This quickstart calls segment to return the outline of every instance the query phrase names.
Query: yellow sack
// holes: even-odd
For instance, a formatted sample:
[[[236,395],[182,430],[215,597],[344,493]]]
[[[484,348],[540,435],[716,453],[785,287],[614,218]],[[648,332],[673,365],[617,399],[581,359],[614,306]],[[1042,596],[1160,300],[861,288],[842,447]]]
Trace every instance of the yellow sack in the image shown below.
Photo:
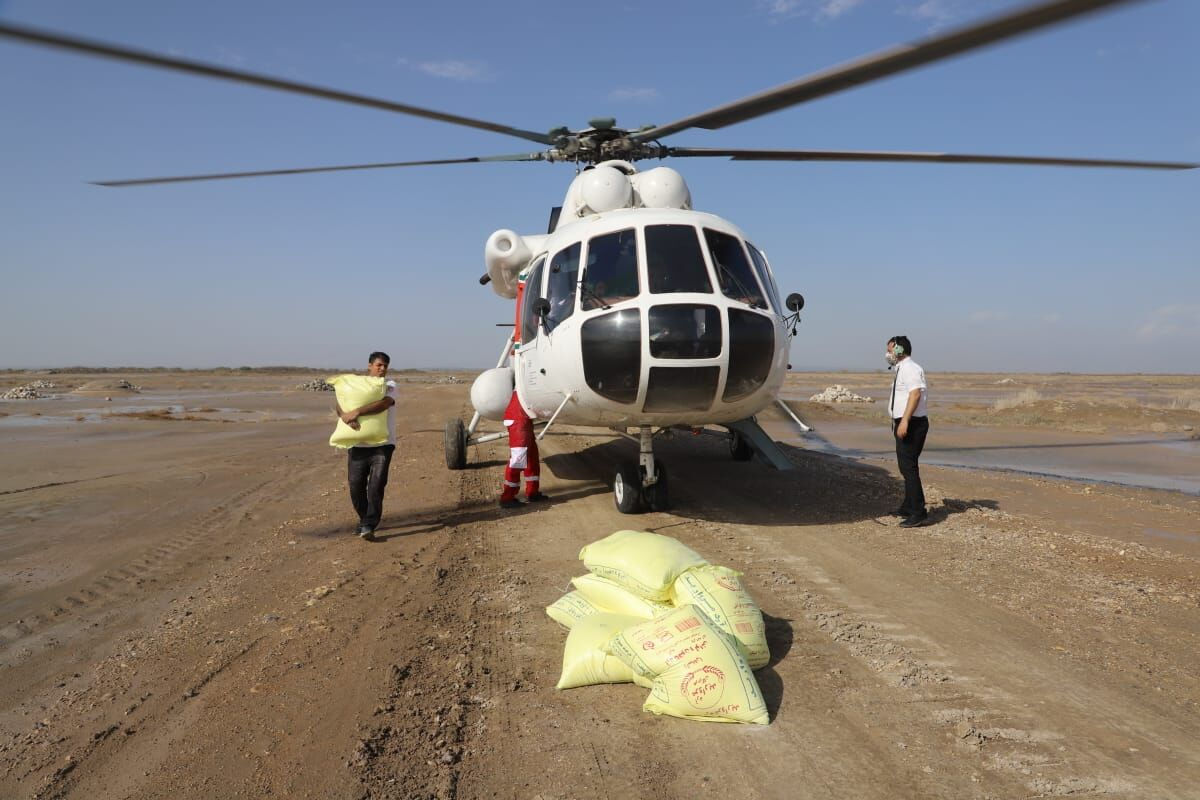
[[[672,591],[672,602],[677,606],[692,604],[698,606],[715,625],[734,637],[743,648],[743,652],[752,670],[766,665],[771,660],[765,633],[765,625],[761,611],[740,579],[740,573],[724,567],[711,565],[687,570],[676,579]]]
[[[671,587],[678,575],[688,568],[706,565],[707,561],[692,549],[670,537],[652,533],[623,530],[585,546],[578,555],[589,571],[601,577],[609,579],[641,597],[662,602],[669,600]]]
[[[352,410],[382,399],[386,393],[386,383],[383,377],[346,374],[328,378],[327,382],[334,386],[338,405],[344,410]],[[329,442],[332,446],[345,449],[358,445],[377,445],[385,443],[389,437],[387,415],[386,411],[358,418],[360,429],[355,430],[339,419]]]
[[[637,618],[618,614],[597,613],[577,622],[568,635],[564,649],[562,673],[556,686],[559,690],[597,684],[630,682],[634,680],[634,672],[624,662],[608,653],[606,647],[611,639],[623,629],[643,621]],[[644,688],[649,688],[648,682],[642,682]]]
[[[634,594],[615,582],[591,573],[571,579],[577,594],[603,612],[634,616],[642,620],[650,619],[674,608],[669,604],[646,599]]]
[[[546,608],[546,612],[549,617],[563,626],[571,630],[581,620],[598,613],[602,613],[601,609],[591,602],[579,591],[571,591]]]
[[[687,605],[660,617],[624,629],[609,641],[608,651],[629,666],[636,676],[652,678],[652,690],[643,705],[644,711],[703,721],[769,724],[769,715],[754,675],[735,641],[713,624],[697,606]]]

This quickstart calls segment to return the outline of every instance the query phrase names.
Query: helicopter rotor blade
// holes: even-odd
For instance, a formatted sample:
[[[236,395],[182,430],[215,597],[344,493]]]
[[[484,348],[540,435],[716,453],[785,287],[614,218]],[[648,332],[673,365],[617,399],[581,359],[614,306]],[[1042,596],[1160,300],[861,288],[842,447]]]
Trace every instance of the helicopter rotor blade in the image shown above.
[[[393,162],[256,171],[160,177],[107,181],[94,181],[93,185],[114,188],[162,184],[260,177],[406,167],[474,163],[544,161],[544,154],[540,153],[521,154],[400,162]]]
[[[60,48],[86,54],[262,87],[441,121],[452,124],[500,133],[548,145],[553,144],[553,139],[547,135],[499,124],[396,102],[219,66],[198,61],[161,55],[150,52],[23,26],[0,23],[0,37],[6,37],[38,45]]]
[[[667,148],[667,155],[674,157],[726,157],[736,161],[814,161],[837,162],[898,162],[1019,165],[1184,170],[1200,167],[1198,163],[1081,158],[938,153],[929,152],[846,151],[691,148]]]
[[[797,80],[675,122],[635,133],[630,137],[637,141],[652,141],[690,128],[719,129],[921,66],[1111,6],[1145,0],[1052,0],[909,44],[897,46],[813,74]]]

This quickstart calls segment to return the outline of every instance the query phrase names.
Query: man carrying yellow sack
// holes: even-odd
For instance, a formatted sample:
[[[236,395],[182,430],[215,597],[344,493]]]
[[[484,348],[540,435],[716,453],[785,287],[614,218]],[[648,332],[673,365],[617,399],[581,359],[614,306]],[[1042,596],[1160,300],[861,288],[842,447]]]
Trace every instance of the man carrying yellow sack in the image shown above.
[[[384,495],[391,460],[395,447],[395,406],[397,389],[395,381],[386,379],[384,397],[354,408],[343,409],[339,400],[335,405],[340,420],[355,431],[361,430],[363,419],[386,411],[386,437],[381,441],[355,444],[348,449],[348,479],[351,502],[360,519],[356,533],[364,540],[374,541],[374,532],[380,522]],[[377,351],[370,354],[367,377],[385,379],[391,359],[386,353]],[[335,390],[339,388],[335,381]]]

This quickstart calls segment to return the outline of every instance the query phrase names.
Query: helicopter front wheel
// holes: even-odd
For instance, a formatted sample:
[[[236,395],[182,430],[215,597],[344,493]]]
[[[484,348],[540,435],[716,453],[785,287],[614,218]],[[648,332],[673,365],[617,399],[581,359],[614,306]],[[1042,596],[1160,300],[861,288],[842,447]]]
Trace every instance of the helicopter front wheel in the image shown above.
[[[447,467],[452,470],[460,470],[466,468],[467,454],[467,436],[463,422],[459,417],[447,422],[444,429],[444,452]]]
[[[666,468],[660,461],[655,464],[657,479],[655,483],[644,487],[642,491],[644,504],[652,511],[663,512],[669,509],[669,497]]]
[[[638,513],[644,510],[642,492],[640,468],[636,462],[628,461],[618,465],[613,484],[614,499],[617,510],[624,514],[631,514]]]

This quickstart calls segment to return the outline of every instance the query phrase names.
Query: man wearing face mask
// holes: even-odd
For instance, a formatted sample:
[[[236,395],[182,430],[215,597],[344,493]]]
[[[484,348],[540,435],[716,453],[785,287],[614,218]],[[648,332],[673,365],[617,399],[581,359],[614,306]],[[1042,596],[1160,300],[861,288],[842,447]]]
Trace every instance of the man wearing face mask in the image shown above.
[[[926,408],[927,402],[927,385],[924,369],[912,359],[912,345],[907,336],[895,336],[887,341],[886,360],[895,372],[889,408],[896,448],[897,462],[905,484],[905,495],[903,503],[894,513],[903,518],[900,527],[907,528],[919,527],[927,522],[928,516],[919,470],[919,458],[924,446],[929,427]]]

